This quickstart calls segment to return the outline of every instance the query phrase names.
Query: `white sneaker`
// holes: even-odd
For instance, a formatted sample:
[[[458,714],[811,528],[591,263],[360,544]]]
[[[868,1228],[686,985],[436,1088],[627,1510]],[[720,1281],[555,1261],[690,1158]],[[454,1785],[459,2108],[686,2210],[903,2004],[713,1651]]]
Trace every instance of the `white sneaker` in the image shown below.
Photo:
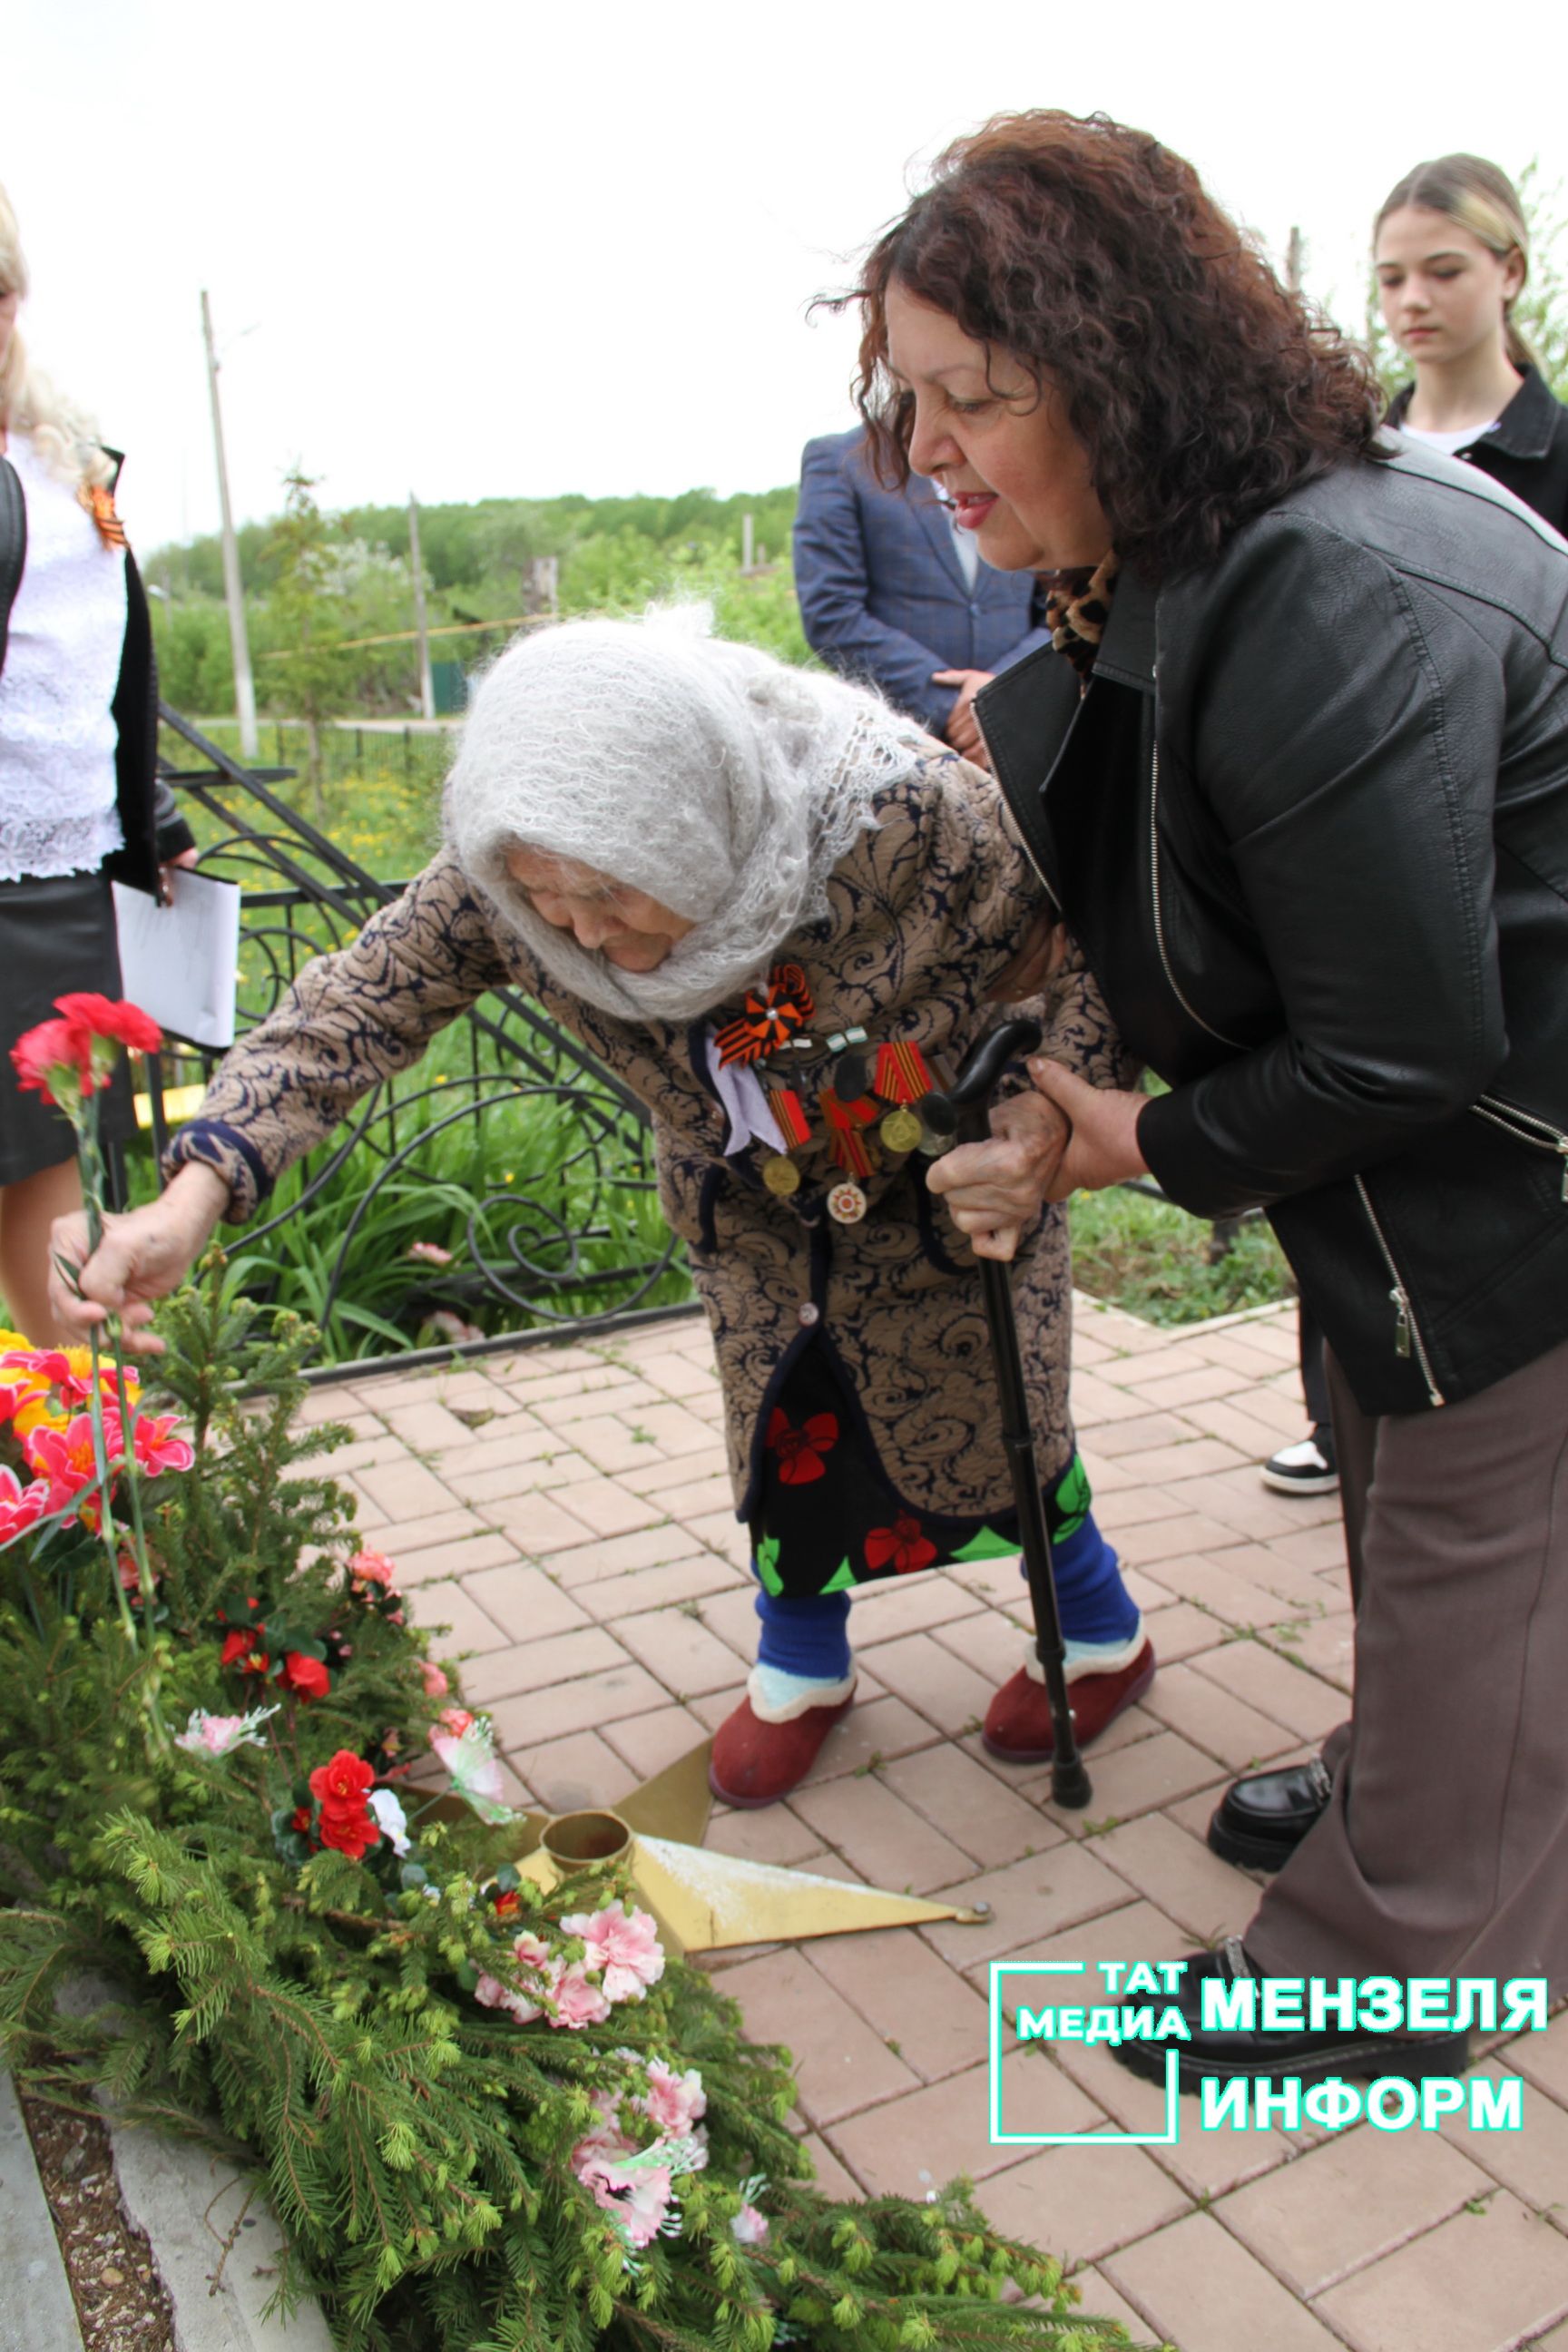
[[[1316,1431],[1306,1439],[1279,1451],[1260,1466],[1264,1485],[1279,1493],[1300,1495],[1330,1494],[1339,1489],[1340,1478],[1331,1443],[1326,1445]]]

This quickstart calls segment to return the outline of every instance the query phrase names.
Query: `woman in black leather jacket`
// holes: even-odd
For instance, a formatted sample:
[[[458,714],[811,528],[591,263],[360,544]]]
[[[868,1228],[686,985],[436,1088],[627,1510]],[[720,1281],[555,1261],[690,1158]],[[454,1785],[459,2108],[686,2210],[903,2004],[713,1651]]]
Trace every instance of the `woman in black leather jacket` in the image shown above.
[[[54,998],[71,990],[121,993],[111,879],[156,892],[161,864],[195,862],[195,841],[156,772],[157,696],[147,603],[112,504],[120,458],[100,447],[83,419],[30,369],[15,319],[27,282],[14,215],[0,189],[0,968],[5,971],[5,1022],[0,1048],[0,1317],[41,1346],[56,1336],[47,1297],[50,1224],[79,1202],[73,1133],[62,1115],[18,1087],[4,1051],[18,1034],[51,1014]],[[107,1097],[105,1135],[115,1139],[130,1130],[129,1088],[122,1073]]]
[[[1326,1768],[1243,1781],[1221,1810],[1281,1872],[1244,1937],[1201,1967],[1223,1974],[1568,1977],[1568,547],[1476,469],[1382,436],[1365,363],[1289,294],[1178,157],[1103,118],[1005,117],[948,152],[933,184],[875,245],[861,279],[863,404],[888,462],[937,478],[989,562],[1047,578],[1056,641],[985,690],[977,705],[997,776],[1065,924],[1080,940],[1126,1041],[1171,1087],[1162,1097],[1095,1091],[1043,1065],[1035,1079],[1073,1121],[1064,1158],[1012,1139],[954,1154],[931,1175],[980,1248],[1005,1256],[1037,1201],[1151,1171],[1173,1200],[1205,1217],[1265,1207],[1332,1350],[1349,1548],[1359,1582],[1354,1721],[1328,1744]],[[1397,2043],[1328,2032],[1194,2041],[1183,2071],[1447,2070],[1462,2053],[1462,2033]]]

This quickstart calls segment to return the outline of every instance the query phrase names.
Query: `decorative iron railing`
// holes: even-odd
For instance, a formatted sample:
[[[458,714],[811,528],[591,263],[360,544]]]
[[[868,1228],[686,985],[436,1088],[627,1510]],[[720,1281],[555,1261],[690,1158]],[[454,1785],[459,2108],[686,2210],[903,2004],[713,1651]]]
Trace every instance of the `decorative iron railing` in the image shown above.
[[[682,1252],[657,1211],[648,1115],[623,1083],[521,993],[497,990],[459,1018],[417,1074],[376,1087],[233,1243],[232,1254],[252,1295],[295,1297],[321,1326],[333,1360],[317,1377],[348,1377],[394,1349],[398,1364],[514,1347],[571,1330],[601,1332],[681,1309],[689,1295]],[[202,762],[164,769],[184,803],[205,814],[201,870],[243,886],[237,1030],[265,1020],[309,958],[343,944],[403,886],[377,878],[274,790],[291,772],[243,767],[185,719],[162,705],[163,725]],[[149,1062],[147,1115],[156,1152],[220,1056],[192,1045],[174,1045]]]

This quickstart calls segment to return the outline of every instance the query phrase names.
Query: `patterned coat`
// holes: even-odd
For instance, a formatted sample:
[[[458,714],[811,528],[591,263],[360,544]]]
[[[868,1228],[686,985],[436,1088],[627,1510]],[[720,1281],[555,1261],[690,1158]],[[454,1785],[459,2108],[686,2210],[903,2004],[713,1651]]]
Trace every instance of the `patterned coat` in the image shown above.
[[[174,1140],[165,1167],[199,1159],[229,1182],[231,1217],[247,1217],[281,1169],[323,1138],[373,1084],[412,1065],[435,1033],[492,985],[507,984],[530,995],[622,1077],[652,1113],[663,1213],[683,1241],[715,1335],[738,1514],[748,1511],[773,1397],[802,1347],[826,1344],[859,1402],[869,1439],[893,1487],[911,1509],[967,1516],[1008,1508],[1012,1495],[1002,1449],[976,1260],[925,1184],[925,1159],[888,1160],[864,1181],[870,1210],[858,1224],[837,1226],[825,1214],[825,1191],[837,1174],[821,1150],[796,1194],[781,1200],[763,1186],[754,1143],[727,1159],[728,1121],[708,1075],[706,1025],[630,1024],[584,1005],[556,984],[449,856],[440,856],[348,948],[310,963],[273,1013],[226,1056],[194,1122]],[[911,1041],[950,1070],[1000,1015],[992,991],[1048,906],[989,777],[935,747],[911,776],[876,795],[877,824],[843,857],[828,887],[829,914],[780,946],[776,957],[801,964],[816,1002],[815,1035],[858,1025],[877,1043]],[[1016,1265],[1015,1293],[1043,1476],[1054,1482],[1069,1462],[1070,1262],[1064,1213],[1048,1209]],[[1044,1006],[1047,1051],[1096,1083],[1122,1077],[1121,1053],[1092,979],[1070,959]]]

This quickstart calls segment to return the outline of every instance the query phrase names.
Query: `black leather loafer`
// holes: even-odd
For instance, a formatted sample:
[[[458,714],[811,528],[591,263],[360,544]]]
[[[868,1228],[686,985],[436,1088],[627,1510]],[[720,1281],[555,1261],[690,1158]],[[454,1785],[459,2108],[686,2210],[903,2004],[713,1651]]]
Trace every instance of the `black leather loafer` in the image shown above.
[[[1233,1784],[1212,1816],[1206,1840],[1212,1851],[1227,1862],[1270,1872],[1279,1870],[1322,1813],[1331,1794],[1332,1780],[1319,1757],[1307,1763],[1243,1778]]]
[[[1219,1978],[1229,1986],[1254,1979],[1261,2000],[1262,1982],[1237,1937],[1227,1937],[1215,1951],[1189,1958],[1179,1991],[1153,2006],[1175,2005],[1188,2027],[1190,2039],[1126,2039],[1110,2046],[1117,2062],[1142,2078],[1164,2084],[1168,2051],[1178,2051],[1180,2088],[1194,2092],[1205,2077],[1292,2079],[1304,2085],[1339,2075],[1368,2079],[1389,2075],[1417,2083],[1429,2075],[1456,2076],[1469,2064],[1468,2034],[1463,2031],[1402,2034],[1365,2028],[1284,2031],[1205,2031],[1202,2021],[1202,1990],[1205,1978]]]

